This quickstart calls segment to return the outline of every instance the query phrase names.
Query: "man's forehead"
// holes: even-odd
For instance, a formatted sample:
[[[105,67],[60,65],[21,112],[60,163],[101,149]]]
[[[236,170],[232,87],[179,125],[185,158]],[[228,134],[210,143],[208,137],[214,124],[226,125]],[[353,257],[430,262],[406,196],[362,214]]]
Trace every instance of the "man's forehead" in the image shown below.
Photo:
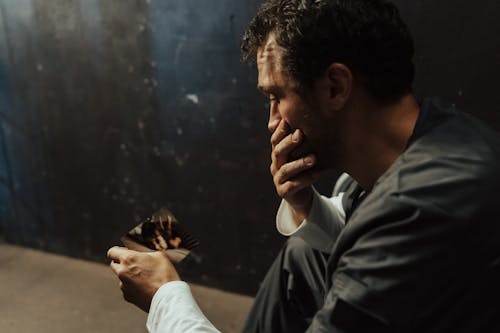
[[[270,34],[263,46],[260,47],[257,52],[257,61],[258,65],[262,65],[266,64],[275,67],[279,65],[280,61],[280,57],[282,53],[282,48],[277,43],[273,34]]]
[[[263,45],[258,49],[257,54],[258,80],[258,88],[262,91],[269,91],[273,89],[289,87],[294,83],[290,80],[288,75],[282,66],[282,58],[284,51],[283,47],[278,44],[273,34],[271,34]]]

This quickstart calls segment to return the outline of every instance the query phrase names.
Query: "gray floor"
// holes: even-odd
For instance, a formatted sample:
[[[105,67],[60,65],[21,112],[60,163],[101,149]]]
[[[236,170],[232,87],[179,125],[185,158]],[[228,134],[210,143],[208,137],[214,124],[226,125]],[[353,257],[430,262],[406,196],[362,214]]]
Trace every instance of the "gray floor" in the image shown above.
[[[146,332],[145,326],[146,314],[133,306],[123,301],[116,278],[112,274],[108,266],[64,257],[0,243],[0,332],[8,333],[39,332],[63,333],[72,332],[101,332],[105,333],[122,332]],[[223,332],[238,332],[252,302],[252,298],[195,285],[191,285],[194,294],[208,318]]]

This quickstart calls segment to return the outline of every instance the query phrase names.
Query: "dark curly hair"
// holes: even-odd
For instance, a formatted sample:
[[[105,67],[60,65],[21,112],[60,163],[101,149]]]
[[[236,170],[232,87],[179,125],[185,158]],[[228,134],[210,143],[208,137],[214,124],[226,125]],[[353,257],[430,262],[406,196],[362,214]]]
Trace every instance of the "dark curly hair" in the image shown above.
[[[242,53],[245,60],[254,60],[259,47],[263,46],[271,32],[275,34],[277,43],[284,48],[282,65],[299,87],[311,87],[314,82],[332,62],[340,62],[349,67],[357,80],[361,81],[373,96],[382,100],[394,100],[411,90],[414,74],[413,56],[414,52],[413,40],[408,28],[402,20],[395,5],[388,1],[380,0],[266,0],[260,7],[244,35],[242,45]]]

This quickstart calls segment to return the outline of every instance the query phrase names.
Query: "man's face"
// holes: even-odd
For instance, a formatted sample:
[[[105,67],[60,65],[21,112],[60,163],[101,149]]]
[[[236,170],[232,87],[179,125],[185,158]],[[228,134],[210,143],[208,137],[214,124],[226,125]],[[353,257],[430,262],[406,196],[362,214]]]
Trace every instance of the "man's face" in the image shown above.
[[[270,104],[268,127],[271,132],[275,130],[280,121],[285,121],[289,126],[291,131],[299,129],[304,133],[307,152],[311,152],[316,154],[321,167],[332,167],[329,155],[336,144],[332,145],[333,141],[338,141],[336,137],[336,130],[330,125],[325,112],[322,108],[321,94],[315,87],[307,93],[307,98],[299,94],[295,82],[281,66],[281,58],[283,50],[275,41],[272,33],[263,47],[259,49],[257,54],[258,78],[258,88],[269,98]]]
[[[282,48],[275,43],[274,38],[270,37],[266,45],[259,49],[257,56],[257,63],[259,75],[258,80],[258,87],[269,100],[270,104],[268,128],[272,133],[276,127],[277,123],[282,120],[286,121],[291,129],[301,128],[303,119],[307,117],[308,110],[301,96],[297,93],[293,82],[281,66],[281,58]]]

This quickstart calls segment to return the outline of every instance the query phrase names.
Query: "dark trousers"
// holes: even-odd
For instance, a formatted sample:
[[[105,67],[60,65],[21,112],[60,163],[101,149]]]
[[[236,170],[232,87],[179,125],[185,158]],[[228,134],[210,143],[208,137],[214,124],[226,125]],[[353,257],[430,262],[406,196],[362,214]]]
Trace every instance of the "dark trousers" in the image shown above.
[[[304,332],[310,324],[315,313],[322,307],[326,293],[325,278],[325,272],[328,254],[313,249],[300,238],[296,237],[290,237],[272,265],[261,285],[243,331],[245,333],[274,333],[285,332],[289,333]]]

